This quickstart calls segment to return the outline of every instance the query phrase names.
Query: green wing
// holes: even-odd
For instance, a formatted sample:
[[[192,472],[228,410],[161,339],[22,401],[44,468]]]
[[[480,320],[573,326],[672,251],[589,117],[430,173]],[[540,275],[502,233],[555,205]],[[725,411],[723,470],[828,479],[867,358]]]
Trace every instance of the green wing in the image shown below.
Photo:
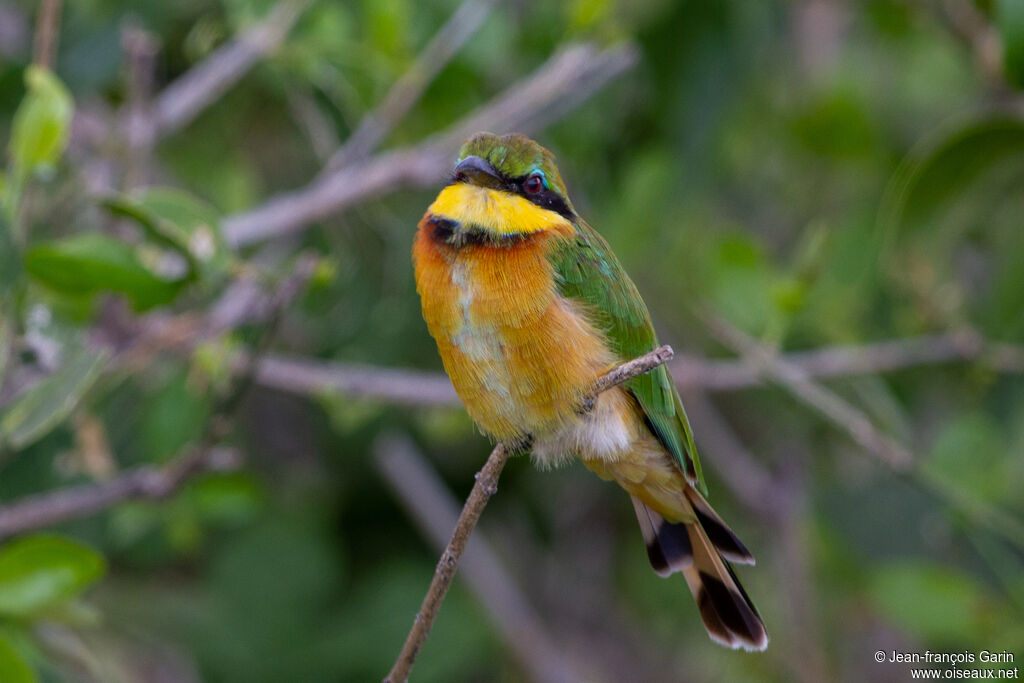
[[[648,311],[636,287],[602,236],[581,220],[576,220],[576,238],[565,242],[551,252],[550,259],[555,270],[561,295],[580,301],[591,311],[595,324],[607,331],[611,348],[624,360],[629,360],[657,348],[658,342]],[[636,398],[653,433],[683,467],[688,479],[705,491],[705,486],[690,426],[677,391],[666,367],[661,365],[649,373],[630,379],[625,386]]]

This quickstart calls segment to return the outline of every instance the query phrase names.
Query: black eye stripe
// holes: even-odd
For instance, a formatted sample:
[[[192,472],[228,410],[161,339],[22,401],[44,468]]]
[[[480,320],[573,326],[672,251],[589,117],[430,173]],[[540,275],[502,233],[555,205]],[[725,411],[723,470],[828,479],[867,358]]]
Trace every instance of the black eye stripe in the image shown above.
[[[532,174],[510,179],[507,186],[509,190],[525,198],[529,201],[543,208],[554,211],[566,218],[571,219],[575,216],[562,197],[552,190],[545,187],[535,194],[524,191],[524,183]]]
[[[502,189],[512,194],[516,194],[541,207],[556,212],[568,219],[574,218],[575,214],[568,206],[564,199],[552,190],[546,187],[535,193],[525,192],[524,183],[532,174],[513,178],[503,177],[504,185]],[[465,181],[453,173],[449,177],[448,184],[450,185]]]
[[[559,195],[552,191],[545,189],[538,193],[522,195],[528,200],[543,208],[554,211],[567,218],[573,218],[573,213],[566,203]]]

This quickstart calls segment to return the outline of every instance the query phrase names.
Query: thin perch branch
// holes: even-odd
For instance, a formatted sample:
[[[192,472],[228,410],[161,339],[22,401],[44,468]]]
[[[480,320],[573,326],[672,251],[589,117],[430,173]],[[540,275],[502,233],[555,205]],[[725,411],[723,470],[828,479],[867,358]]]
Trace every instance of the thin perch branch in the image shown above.
[[[385,683],[404,683],[408,678],[414,663],[427,637],[456,572],[461,556],[487,502],[496,493],[498,480],[509,456],[507,449],[500,442],[492,451],[484,466],[476,476],[476,481],[464,506],[450,540],[440,558],[432,581],[406,640],[390,673],[383,679]],[[595,382],[593,397],[607,390],[670,360],[673,355],[671,347],[663,346],[643,356],[618,366]]]
[[[451,537],[439,560],[433,578],[405,642],[391,671],[384,679],[384,683],[403,683],[407,680],[413,665],[427,637],[456,572],[460,558],[485,506],[497,489],[498,478],[509,457],[508,452],[500,442],[492,451],[483,468],[477,474],[475,483],[459,517]]]
[[[523,667],[538,683],[574,683],[587,679],[572,660],[567,657],[482,533],[478,529],[468,544],[460,563],[463,569],[463,576],[481,604],[486,607],[498,632],[512,651],[516,653]],[[393,434],[376,439],[373,448],[375,465],[413,521],[439,550],[443,551],[451,530],[456,526],[459,510],[458,503],[439,475],[407,435]]]
[[[669,345],[664,345],[644,355],[615,367],[597,381],[592,395],[596,396],[639,375],[649,372],[655,368],[670,361],[674,355],[673,349]]]

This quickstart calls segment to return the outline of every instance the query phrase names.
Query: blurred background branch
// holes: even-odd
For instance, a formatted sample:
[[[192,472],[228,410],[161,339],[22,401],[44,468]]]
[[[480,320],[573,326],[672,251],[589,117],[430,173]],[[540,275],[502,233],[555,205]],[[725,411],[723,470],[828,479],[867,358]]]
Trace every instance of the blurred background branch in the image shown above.
[[[264,58],[280,45],[312,0],[280,0],[263,19],[229,42],[167,86],[155,97],[152,111],[154,134],[155,138],[163,138],[178,132],[240,80],[258,61]]]
[[[326,175],[363,158],[377,148],[398,122],[406,116],[431,83],[483,23],[497,3],[497,0],[466,0],[430,40],[416,59],[389,90],[386,96],[374,110],[364,115],[359,124],[342,146],[334,152],[322,170],[321,175]]]
[[[35,36],[33,42],[33,63],[48,68],[52,68],[57,53],[62,0],[41,0],[37,20]]]
[[[445,131],[429,138],[413,148],[389,151],[318,177],[306,187],[277,197],[256,208],[226,218],[224,224],[225,239],[235,248],[298,231],[315,221],[339,212],[348,206],[400,188],[433,185],[440,181],[448,170],[451,155],[469,134],[485,129],[535,131],[562,116],[605,84],[634,65],[638,57],[630,46],[601,50],[591,45],[576,45],[562,49],[530,77],[511,87],[487,105],[469,114]]]
[[[914,457],[907,449],[876,428],[865,414],[833,392],[812,381],[801,369],[780,359],[775,351],[746,334],[720,317],[708,312],[701,312],[700,316],[716,338],[746,359],[755,370],[777,382],[807,406],[819,412],[846,433],[869,453],[879,458],[897,472],[906,472],[913,465]]]
[[[315,265],[315,259],[307,257],[300,260],[294,270],[271,297],[268,311],[262,311],[265,327],[257,347],[235,377],[216,408],[209,416],[199,438],[180,455],[159,468],[146,466],[122,473],[102,482],[61,489],[54,492],[35,495],[0,506],[0,539],[95,513],[129,500],[165,498],[176,491],[194,475],[207,471],[220,471],[238,468],[240,461],[239,453],[232,449],[221,448],[217,446],[229,434],[232,420],[255,379],[259,361],[269,348],[276,332],[283,311],[292,304],[307,284]]]
[[[899,371],[906,369],[958,362],[977,362],[998,371],[1014,374],[1024,373],[1024,349],[1013,345],[985,343],[976,333],[963,331],[860,345],[848,345],[779,354],[779,360],[808,378],[830,379]],[[415,370],[348,364],[270,353],[260,364],[258,381],[268,387],[296,394],[313,395],[329,392],[353,398],[362,398],[407,405],[457,404],[457,398],[446,375]],[[683,353],[669,365],[673,376],[680,388],[702,388],[714,391],[734,391],[764,385],[763,372],[746,360],[723,360],[703,358]]]

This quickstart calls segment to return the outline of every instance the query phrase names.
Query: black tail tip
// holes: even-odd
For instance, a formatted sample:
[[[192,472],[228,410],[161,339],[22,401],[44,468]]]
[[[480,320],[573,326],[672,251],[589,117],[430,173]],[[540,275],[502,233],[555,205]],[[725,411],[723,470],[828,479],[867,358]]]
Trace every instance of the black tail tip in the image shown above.
[[[735,590],[724,583],[718,578],[704,572],[699,572],[701,586],[696,599],[701,616],[707,631],[712,640],[732,649],[743,649],[749,651],[762,651],[767,647],[769,639],[761,617],[738,581],[734,580]]]

